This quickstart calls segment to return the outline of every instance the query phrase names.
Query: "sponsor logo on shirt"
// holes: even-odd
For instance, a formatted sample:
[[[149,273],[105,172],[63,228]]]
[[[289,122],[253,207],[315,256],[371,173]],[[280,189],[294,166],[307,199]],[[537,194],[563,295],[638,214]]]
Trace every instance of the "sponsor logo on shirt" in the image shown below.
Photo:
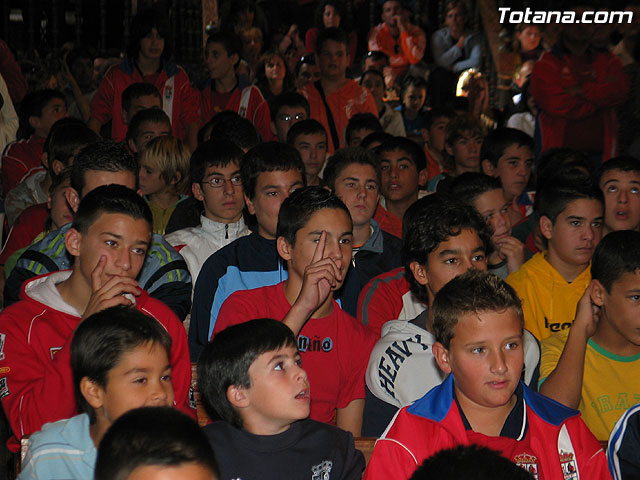
[[[326,460],[317,465],[311,467],[312,475],[311,480],[330,480],[330,475],[332,468],[332,461]]]

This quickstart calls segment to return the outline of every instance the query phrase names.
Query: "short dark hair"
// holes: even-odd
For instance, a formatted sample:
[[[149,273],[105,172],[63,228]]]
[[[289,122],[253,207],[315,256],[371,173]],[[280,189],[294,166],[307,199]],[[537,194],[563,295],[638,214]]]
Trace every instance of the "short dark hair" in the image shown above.
[[[340,27],[332,27],[323,29],[319,33],[316,42],[316,53],[321,54],[324,44],[328,41],[334,41],[343,44],[347,51],[347,55],[349,52],[348,51],[349,41],[347,33]]]
[[[640,273],[640,232],[628,230],[625,231],[614,231],[604,236],[598,244],[595,250],[592,258],[591,271],[592,278],[599,281],[609,294],[613,285],[618,280],[626,273]]]
[[[429,254],[450,237],[459,235],[463,229],[475,230],[483,243],[486,251],[490,245],[491,231],[485,221],[473,207],[463,204],[456,200],[441,194],[437,193],[418,199],[407,210],[403,218],[403,236],[402,259],[405,270],[405,276],[410,285],[411,290],[417,298],[424,302],[428,300],[427,288],[416,281],[409,265],[414,262],[427,266]]]
[[[268,101],[270,111],[271,119],[274,123],[276,121],[278,113],[282,107],[303,107],[309,119],[310,115],[310,106],[308,100],[301,94],[297,92],[285,92],[276,96],[275,96]]]
[[[21,101],[18,111],[20,124],[27,135],[31,134],[34,130],[28,121],[32,117],[41,117],[43,110],[49,102],[55,99],[61,99],[66,103],[66,97],[61,91],[52,89],[40,89],[27,94]]]
[[[534,149],[534,143],[532,137],[520,130],[512,128],[499,128],[494,130],[490,130],[484,139],[481,150],[481,160],[489,160],[494,167],[497,167],[499,159],[510,146],[515,145],[519,147],[528,147],[533,153]]]
[[[325,128],[318,120],[312,119],[307,119],[296,123],[289,129],[287,136],[287,144],[293,146],[298,136],[302,135],[323,134],[327,138],[327,133]]]
[[[85,147],[78,153],[72,166],[71,185],[80,196],[86,183],[86,173],[89,171],[101,171],[112,172],[129,171],[134,175],[137,188],[138,180],[139,168],[138,164],[123,144],[114,142],[110,140],[105,140],[90,144]]]
[[[464,132],[470,132],[475,135],[484,137],[485,131],[478,119],[472,115],[464,113],[466,114],[456,115],[448,124],[446,130],[445,143],[451,146],[460,138]]]
[[[140,219],[145,220],[149,225],[151,230],[153,224],[153,220],[151,212],[147,203],[138,193],[131,189],[121,185],[113,184],[98,187],[87,193],[85,197],[81,200],[73,221],[72,227],[84,235],[102,213],[121,214],[129,216],[135,219]]]
[[[295,74],[296,78],[298,76],[301,69],[304,64],[315,65],[316,65],[316,56],[315,51],[311,53],[306,54],[296,63],[295,70]]]
[[[344,169],[353,164],[368,165],[372,167],[376,174],[376,178],[379,186],[381,182],[380,166],[375,154],[361,147],[348,147],[337,150],[328,160],[324,170],[322,182],[324,186],[329,188],[335,192],[335,184],[338,178]]]
[[[95,469],[95,480],[126,480],[136,468],[146,466],[176,467],[191,464],[200,465],[210,471],[214,478],[220,478],[219,470],[214,452],[206,435],[197,422],[185,414],[171,407],[143,407],[128,411],[117,419],[108,430],[99,445]]]
[[[384,143],[387,139],[393,138],[393,135],[389,134],[385,132],[372,132],[364,138],[361,142],[360,146],[363,148],[368,149],[371,144],[376,142],[380,142],[380,144]],[[375,151],[376,155],[378,152],[378,146]]]
[[[297,346],[294,334],[286,325],[279,321],[265,318],[260,318],[229,327],[214,336],[204,349],[198,360],[197,372],[198,376],[198,385],[202,402],[208,415],[212,418],[219,418],[238,428],[242,428],[242,420],[227,399],[227,389],[233,385],[243,388],[251,388],[249,369],[258,356],[264,353],[277,350],[289,346]]]
[[[201,130],[203,134],[202,140],[214,139],[226,139],[233,142],[239,147],[246,150],[250,149],[256,146],[260,143],[258,133],[254,125],[246,118],[240,116],[237,112],[229,111],[224,111],[215,115]],[[204,133],[206,128],[210,129],[208,139]]]
[[[306,181],[304,165],[298,152],[292,146],[277,142],[265,142],[254,147],[245,154],[240,164],[240,168],[244,191],[245,195],[250,199],[255,198],[255,188],[259,175],[266,172],[296,170],[300,172],[304,183]]]
[[[538,161],[536,172],[536,190],[538,195],[548,181],[555,181],[560,177],[567,179],[588,179],[591,174],[593,167],[588,157],[582,152],[575,149],[565,147],[549,148],[540,154]]]
[[[375,132],[382,132],[383,129],[378,118],[371,113],[360,113],[353,115],[349,120],[345,132],[345,139],[348,145],[350,143],[354,132],[358,130],[365,129]]]
[[[199,183],[203,181],[206,170],[210,167],[224,167],[232,163],[236,163],[240,165],[242,157],[244,153],[238,146],[229,140],[222,139],[220,140],[209,140],[199,145],[191,156],[189,170],[189,174],[191,183]]]
[[[407,75],[402,79],[401,86],[401,95],[404,95],[409,86],[413,86],[427,91],[427,82],[423,77],[415,75]]]
[[[162,54],[162,58],[166,60],[170,58],[172,53],[171,36],[167,15],[160,12],[156,9],[152,7],[142,10],[136,14],[131,23],[129,42],[127,48],[127,54],[130,59],[136,59],[139,53],[141,40],[152,32],[153,27],[157,30],[159,35],[164,39],[164,48]]]
[[[598,186],[605,173],[613,170],[617,170],[625,172],[630,172],[640,174],[640,160],[630,155],[625,155],[621,156],[615,157],[601,164],[595,175],[595,181]]]
[[[390,64],[389,56],[385,53],[379,50],[370,50],[362,57],[361,62],[361,69],[364,70],[365,64],[367,59],[371,57],[374,61],[378,61],[382,60],[385,62],[388,67]]]
[[[470,313],[495,312],[502,312],[508,309],[513,309],[519,318],[522,329],[524,324],[524,320],[521,302],[515,290],[498,276],[472,268],[451,280],[436,293],[433,304],[433,329],[435,337],[447,350],[450,346],[450,342],[454,335],[454,329],[461,317]]]
[[[571,202],[581,199],[592,199],[604,204],[603,194],[601,190],[589,181],[573,181],[560,178],[558,180],[545,184],[540,192],[538,192],[539,197],[535,207],[540,215],[549,218],[553,224],[559,215],[564,211]]]
[[[365,76],[370,74],[376,76],[382,80],[383,85],[386,89],[386,84],[384,76],[382,72],[378,70],[371,68],[363,72],[360,78],[360,85],[362,85],[364,80]]]
[[[283,237],[290,245],[295,245],[297,232],[304,227],[315,212],[325,209],[332,209],[343,210],[351,220],[349,211],[345,204],[332,192],[320,186],[309,186],[295,190],[288,198],[283,201],[279,211],[277,229],[277,237]]]
[[[206,46],[216,43],[220,44],[222,46],[229,57],[235,54],[240,58],[242,51],[242,41],[239,36],[232,32],[220,31],[222,32],[216,32],[209,34],[206,42]]]
[[[122,110],[129,111],[133,100],[146,96],[154,96],[163,101],[159,91],[155,85],[145,82],[137,82],[130,85],[122,92],[121,101]]]
[[[426,459],[422,464],[413,474],[409,480],[461,480],[465,479],[484,480],[533,480],[531,474],[526,470],[526,466],[520,467],[509,460],[496,451],[476,444],[461,445],[440,451],[434,455]]]
[[[446,118],[450,120],[454,118],[456,114],[454,110],[448,107],[434,107],[426,112],[424,115],[424,123],[426,129],[430,129],[433,125],[435,121],[441,118]]]
[[[168,125],[171,130],[171,122],[168,116],[163,110],[156,108],[148,108],[150,109],[145,109],[138,112],[132,117],[127,130],[126,139],[136,139],[139,135],[144,123],[155,123]]]
[[[490,191],[502,189],[501,182],[498,177],[493,177],[477,172],[465,172],[454,179],[450,187],[449,194],[453,197],[465,204],[473,206],[473,202],[481,195]]]
[[[393,137],[393,136],[383,141],[381,145],[377,149],[376,153],[380,156],[384,153],[400,150],[406,153],[410,158],[416,167],[418,173],[426,168],[427,162],[424,150],[415,142],[407,138],[398,136]]]
[[[44,144],[43,149],[48,155],[48,172],[52,179],[56,176],[53,170],[53,160],[59,160],[65,167],[69,167],[69,160],[73,156],[77,149],[102,140],[99,135],[89,128],[80,120],[69,117],[58,120],[53,124]]]
[[[166,352],[169,359],[172,340],[164,327],[156,320],[133,308],[122,306],[115,306],[93,314],[79,324],[74,333],[71,345],[71,366],[73,375],[76,400],[81,411],[89,415],[91,423],[95,423],[96,415],[94,410],[85,399],[80,390],[80,382],[85,377],[104,389],[107,385],[107,380],[109,372],[118,365],[124,355],[130,352],[137,347],[148,344],[160,345]]]
[[[324,11],[327,6],[332,6],[337,12],[340,17],[340,27],[346,30],[345,26],[347,23],[347,18],[345,12],[344,3],[340,0],[324,0],[323,2],[319,3],[314,15],[314,26],[320,31],[325,28],[323,19]]]

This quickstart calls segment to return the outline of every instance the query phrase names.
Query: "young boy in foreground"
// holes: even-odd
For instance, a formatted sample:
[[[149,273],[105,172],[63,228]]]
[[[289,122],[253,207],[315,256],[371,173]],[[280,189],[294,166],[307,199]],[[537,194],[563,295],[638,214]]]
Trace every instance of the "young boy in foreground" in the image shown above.
[[[172,408],[166,407],[143,407],[129,411],[117,419],[105,435],[98,451],[94,480],[216,480],[220,479],[216,458],[205,435],[194,420]]]
[[[223,479],[240,478],[282,479],[289,478],[333,478],[360,480],[364,466],[364,460],[361,453],[355,449],[352,435],[333,426],[308,419],[310,408],[310,387],[294,335],[286,325],[276,320],[263,318],[232,326],[219,333],[205,349],[198,363],[199,388],[205,408],[210,417],[222,419],[204,428],[217,456]]]
[[[321,187],[307,187],[295,191],[283,202],[278,216],[277,233],[277,250],[281,258],[285,260],[289,276],[284,282],[256,289],[239,291],[231,295],[222,306],[213,334],[215,335],[228,326],[263,317],[279,319],[294,332],[314,390],[312,394],[311,418],[326,423],[336,422],[336,426],[352,432],[356,436],[360,435],[364,402],[364,372],[375,337],[363,326],[341,309],[334,299],[334,294],[342,285],[351,261],[352,224],[347,207],[332,193]]]
[[[69,419],[46,424],[42,430],[31,435],[20,478],[61,478],[82,480],[93,478],[97,449],[106,431],[119,416],[132,409],[144,406],[173,406],[174,399],[169,358],[171,347],[171,337],[159,322],[136,310],[120,305],[96,313],[81,322],[75,331],[71,343],[71,366],[73,373],[76,400],[82,413]]]
[[[74,260],[72,269],[59,271],[37,277],[25,283],[22,289],[22,300],[0,313],[0,337],[3,341],[0,368],[7,374],[1,379],[0,398],[16,438],[8,446],[16,450],[16,440],[41,428],[44,423],[71,417],[77,412],[72,393],[74,389],[70,361],[70,345],[73,332],[82,319],[111,306],[124,305],[143,311],[161,323],[172,338],[170,360],[177,407],[189,412],[190,364],[185,332],[180,322],[167,306],[150,296],[135,280],[145,260],[151,237],[151,214],[146,202],[134,191],[118,184],[95,188],[82,199],[72,226],[66,233],[64,245]]]
[[[640,232],[628,231],[611,232],[603,238],[595,251],[591,267],[592,281],[578,304],[576,315],[571,327],[549,337],[542,342],[541,377],[540,392],[571,408],[579,408],[587,425],[599,440],[606,442],[615,423],[622,414],[638,401],[638,379],[640,375],[640,333],[637,328],[640,316]]]
[[[474,443],[494,449],[513,462],[547,480],[564,480],[568,478],[609,479],[605,456],[598,442],[580,418],[578,413],[532,391],[519,381],[523,364],[523,319],[520,301],[513,289],[496,276],[473,269],[451,281],[435,295],[433,328],[437,342],[433,346],[435,359],[440,369],[449,374],[445,381],[408,407],[403,408],[377,442],[364,479],[408,479],[422,461],[442,449]]]

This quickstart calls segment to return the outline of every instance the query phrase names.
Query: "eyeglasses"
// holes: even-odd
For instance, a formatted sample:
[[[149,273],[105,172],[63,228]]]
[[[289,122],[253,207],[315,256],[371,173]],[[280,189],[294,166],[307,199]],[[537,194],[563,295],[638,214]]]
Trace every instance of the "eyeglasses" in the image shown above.
[[[236,175],[230,178],[226,178],[221,176],[212,176],[206,181],[201,182],[202,185],[206,184],[213,188],[223,188],[226,184],[227,181],[229,181],[233,187],[242,186],[242,179],[240,175]]]
[[[277,117],[278,121],[290,122],[293,118],[297,121],[305,120],[307,115],[303,113],[299,113],[294,116],[292,116],[288,114],[284,114]]]

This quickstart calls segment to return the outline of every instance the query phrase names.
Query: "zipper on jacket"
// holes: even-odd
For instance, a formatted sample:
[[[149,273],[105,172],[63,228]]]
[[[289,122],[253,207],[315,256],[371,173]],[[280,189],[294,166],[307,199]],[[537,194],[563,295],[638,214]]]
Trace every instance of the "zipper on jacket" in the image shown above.
[[[225,239],[228,239],[229,237],[228,233],[229,225],[230,224],[225,224]]]

